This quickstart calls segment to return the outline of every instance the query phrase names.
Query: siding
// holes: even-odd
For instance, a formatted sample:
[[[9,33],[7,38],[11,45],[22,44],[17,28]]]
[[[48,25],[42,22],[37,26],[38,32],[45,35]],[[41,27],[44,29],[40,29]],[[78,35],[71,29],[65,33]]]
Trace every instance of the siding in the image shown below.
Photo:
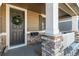
[[[35,12],[29,11],[28,10],[27,19],[28,17],[27,23],[28,29],[34,31],[39,30],[39,14]],[[2,4],[2,6],[0,8],[0,33],[6,32],[6,4]],[[6,35],[4,35],[0,38],[4,39],[4,44],[6,44]],[[7,24],[8,24],[8,23],[7,22]]]
[[[27,25],[28,31],[38,31],[39,29],[39,14],[32,11],[29,11],[28,9],[27,14]]]
[[[29,11],[32,9],[28,10],[27,11],[27,30],[30,31],[39,31],[39,16],[41,14],[33,11]],[[26,6],[25,4],[26,7],[22,7],[22,5],[18,4],[13,4],[13,5],[23,8],[27,9],[27,4]],[[30,6],[30,8],[31,8],[31,7]]]
[[[78,31],[79,29],[79,19],[78,21]]]
[[[2,4],[2,6],[0,8],[0,34],[2,32],[6,32],[6,4]]]
[[[0,8],[0,33],[6,32],[6,4],[2,4],[2,6]],[[2,35],[0,38],[1,40],[2,38],[2,43],[5,47],[6,43],[6,35]]]
[[[0,34],[1,32],[1,26],[2,28],[1,23],[2,18],[1,15],[1,6],[0,9]]]

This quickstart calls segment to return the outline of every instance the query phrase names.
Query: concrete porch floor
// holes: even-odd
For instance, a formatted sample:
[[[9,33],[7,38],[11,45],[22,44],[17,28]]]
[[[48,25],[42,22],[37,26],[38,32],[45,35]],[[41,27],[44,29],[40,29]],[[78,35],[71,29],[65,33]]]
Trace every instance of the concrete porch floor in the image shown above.
[[[41,51],[41,44],[39,43],[36,44],[31,46],[26,46],[18,48],[12,49],[8,51],[3,55],[5,56],[40,56],[38,52],[39,48]]]
[[[12,49],[6,52],[3,56],[42,56],[42,54],[41,47],[42,47],[41,43],[37,43],[37,44],[26,46],[18,48]],[[73,56],[79,56],[79,49],[76,54]]]

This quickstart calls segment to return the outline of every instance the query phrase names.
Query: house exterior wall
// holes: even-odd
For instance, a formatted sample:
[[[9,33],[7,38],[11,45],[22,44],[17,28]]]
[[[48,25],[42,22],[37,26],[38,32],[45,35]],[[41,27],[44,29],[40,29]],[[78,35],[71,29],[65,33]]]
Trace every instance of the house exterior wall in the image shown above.
[[[29,7],[28,8],[28,4],[24,6],[23,6],[20,4],[13,4],[11,5],[17,6],[22,8],[27,9],[27,30],[30,31],[39,31],[40,30],[39,27],[39,16],[41,14],[33,11],[31,11],[33,7],[34,8],[33,6]],[[29,10],[28,11],[28,9],[29,9]],[[37,10],[38,10],[38,9],[37,8]]]
[[[72,31],[72,18],[70,17],[68,18],[60,19],[59,24],[59,28],[60,32],[64,32],[63,31],[67,32]]]
[[[7,37],[5,33],[7,33],[6,30],[6,25],[7,27],[6,22],[6,14],[7,16],[6,11],[6,4],[4,2],[0,8],[0,31],[1,35],[0,36],[1,38],[0,39],[2,39],[2,42],[3,40],[5,45],[7,42],[6,43],[7,39],[6,37]],[[27,25],[29,30],[31,31],[35,31],[39,30],[39,13],[38,13],[31,11],[28,10],[27,13],[27,17],[26,15],[27,19]],[[8,12],[8,11],[7,10],[7,12]],[[8,23],[7,22],[7,24],[8,24]]]
[[[28,10],[27,13],[27,19],[28,17],[27,22],[27,27],[28,25],[27,29],[28,27],[28,31],[38,31],[39,29],[39,15],[41,14]],[[1,7],[0,8],[0,34],[2,32],[6,32],[6,4],[3,3]]]
[[[2,32],[6,32],[6,4],[2,4],[2,6],[0,8],[0,34]]]
[[[39,14],[35,12],[31,11],[28,10],[27,13],[27,20],[28,18],[27,23],[27,27],[28,31],[38,31],[39,29]]]
[[[33,11],[27,10],[27,30],[30,31],[39,31],[39,16],[41,14]],[[20,7],[26,9],[28,8],[28,4],[24,6],[23,6],[19,4],[12,4],[12,5]],[[26,7],[25,8],[25,6],[26,6]],[[33,8],[33,7],[32,6],[32,8]]]
[[[6,34],[5,36],[6,30],[6,4],[2,4],[0,8],[0,38],[2,42],[3,46],[7,45],[6,44]]]
[[[2,20],[1,13],[1,6],[0,9],[0,28],[1,28],[1,18]],[[0,29],[0,33],[1,33],[1,29]]]

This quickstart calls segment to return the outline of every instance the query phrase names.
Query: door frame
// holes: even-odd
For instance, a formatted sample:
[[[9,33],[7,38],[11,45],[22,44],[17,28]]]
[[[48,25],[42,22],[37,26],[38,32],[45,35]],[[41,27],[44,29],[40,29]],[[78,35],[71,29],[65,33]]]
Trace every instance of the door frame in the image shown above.
[[[7,4],[6,5],[6,34],[7,32],[6,39],[6,44],[8,48],[8,50],[10,49],[19,48],[17,47],[27,46],[27,9],[21,8],[13,5]],[[25,43],[20,45],[15,45],[17,46],[10,47],[10,8],[11,8],[23,11],[25,12]]]

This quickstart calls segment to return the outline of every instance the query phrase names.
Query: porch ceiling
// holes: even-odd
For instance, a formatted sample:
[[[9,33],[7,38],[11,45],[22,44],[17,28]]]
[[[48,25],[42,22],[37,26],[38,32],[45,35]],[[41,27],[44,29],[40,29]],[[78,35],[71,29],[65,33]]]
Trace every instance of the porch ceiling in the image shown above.
[[[64,4],[66,3],[60,3],[59,5],[59,9],[60,9],[70,15],[72,16],[76,15],[67,7],[68,6]]]
[[[72,16],[68,14],[60,9],[59,10],[59,14],[58,12],[59,16],[59,19],[68,18],[66,17],[70,17]]]
[[[59,3],[59,18],[61,18],[73,16],[79,15],[79,8],[76,3]],[[45,3],[8,3],[19,7],[21,7],[32,11],[42,14],[46,14],[45,11]]]
[[[45,3],[10,3],[10,4],[20,7],[33,11],[39,13],[45,14]]]
[[[77,4],[75,3],[59,3],[59,9],[60,9],[65,12],[71,16],[78,16],[79,14],[79,8]]]
[[[79,8],[77,4],[78,3],[68,3],[68,4],[74,11],[78,16],[79,14]]]

